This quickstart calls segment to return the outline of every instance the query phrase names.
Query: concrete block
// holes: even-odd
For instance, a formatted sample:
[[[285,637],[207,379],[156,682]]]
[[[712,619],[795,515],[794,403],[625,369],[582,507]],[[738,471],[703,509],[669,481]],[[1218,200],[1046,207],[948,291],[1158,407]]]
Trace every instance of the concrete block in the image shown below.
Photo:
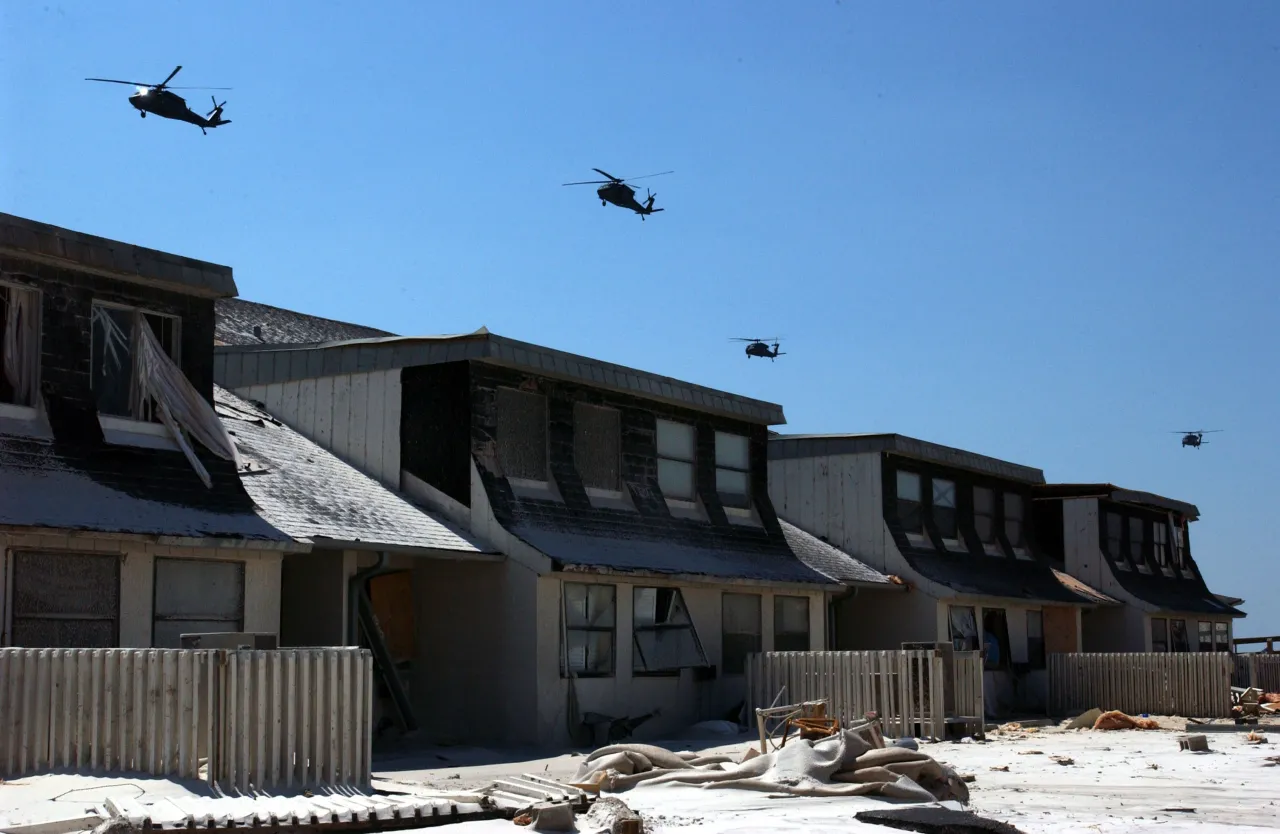
[[[1207,752],[1209,749],[1206,736],[1201,734],[1188,736],[1179,740],[1179,749],[1195,752]]]

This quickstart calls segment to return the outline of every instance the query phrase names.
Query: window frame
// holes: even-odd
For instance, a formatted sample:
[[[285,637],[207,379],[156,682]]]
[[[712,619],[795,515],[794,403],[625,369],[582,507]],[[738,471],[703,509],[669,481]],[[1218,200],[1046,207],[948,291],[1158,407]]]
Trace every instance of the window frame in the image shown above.
[[[618,600],[617,585],[608,583],[561,582],[561,593],[560,620],[562,631],[560,640],[561,650],[560,674],[563,679],[571,675],[575,678],[613,678],[617,671],[617,642]],[[571,626],[568,621],[568,595],[567,591],[569,587],[581,587],[586,589],[588,602],[590,598],[589,589],[607,587],[612,591],[612,617],[610,626]],[[575,632],[588,633],[608,632],[610,636],[609,667],[607,671],[570,670],[569,647],[568,635]]]
[[[774,594],[773,598],[774,606],[774,618],[773,629],[774,651],[811,651],[811,602],[808,596],[785,594]],[[804,602],[804,618],[805,628],[803,632],[795,631],[782,631],[781,625],[783,618],[780,609],[788,601],[797,601]],[[799,644],[798,636],[803,634],[803,648],[779,648],[779,642],[788,643],[794,639]]]
[[[234,623],[235,627],[226,629],[231,632],[240,632],[244,630],[248,594],[246,562],[229,559],[198,559],[194,558],[157,556],[153,558],[152,573],[151,644],[152,648],[181,648],[179,647],[158,647],[156,625],[161,622],[172,623],[200,623],[217,622]],[[163,562],[183,565],[202,564],[231,565],[238,568],[240,595],[238,617],[234,620],[205,616],[192,616],[158,615],[158,598],[161,591],[161,584],[159,574]]]
[[[944,541],[955,542],[959,540],[960,532],[958,505],[957,481],[953,478],[929,477],[931,498],[929,508],[931,517],[935,526],[937,526],[941,537]],[[938,487],[939,483],[950,485],[950,507],[938,504],[939,492]],[[944,528],[938,509],[950,510],[949,526]]]
[[[976,606],[954,605],[948,605],[948,634],[952,643],[954,651],[981,651],[982,643],[981,634],[976,613]],[[956,614],[964,615],[967,611],[968,621],[972,626],[973,631],[972,635],[958,634]],[[968,645],[970,639],[972,644]]]
[[[1170,618],[1169,623],[1169,648],[1170,652],[1179,653],[1187,653],[1191,651],[1186,619],[1178,619]],[[1179,643],[1178,634],[1179,630],[1181,633],[1181,640],[1182,648],[1177,647]]]
[[[550,460],[550,403],[547,395],[539,391],[529,391],[510,385],[497,385],[495,391],[495,401],[496,411],[494,428],[497,456],[504,476],[509,483],[518,486],[523,485],[539,488],[546,488],[551,482]],[[502,414],[507,411],[501,401],[504,391],[522,397],[538,397],[542,406],[542,478],[530,478],[523,474],[510,474],[507,456],[503,454],[504,434],[502,430]]]
[[[896,468],[894,482],[895,518],[904,532],[910,535],[923,536],[925,531],[924,524],[923,486],[924,479],[920,473],[909,469]],[[909,479],[914,477],[916,486],[916,499],[902,497],[902,489],[904,476]],[[904,504],[915,504],[914,508],[904,512]],[[910,525],[907,519],[912,519]]]
[[[15,623],[19,620],[67,621],[73,620],[103,622],[111,622],[113,626],[110,644],[101,648],[119,648],[121,609],[123,594],[121,589],[122,555],[118,553],[29,549],[25,548],[8,549],[8,557],[5,561],[6,573],[6,599],[0,599],[4,604],[4,621],[1,625],[4,638],[0,645],[19,648],[14,636]],[[113,564],[114,580],[111,585],[114,592],[114,618],[66,614],[24,614],[19,611],[17,591],[21,580],[19,562],[22,557],[40,557],[44,556],[67,557],[110,560]],[[55,646],[50,648],[78,648],[83,646]]]
[[[1155,564],[1162,568],[1170,566],[1169,553],[1169,532],[1166,520],[1152,522],[1152,551]]]
[[[1154,653],[1168,653],[1170,650],[1170,635],[1169,622],[1168,618],[1162,617],[1150,617],[1149,631],[1151,643],[1151,651]],[[1162,639],[1157,641],[1157,623],[1162,633]]]
[[[1009,636],[1008,619],[1008,609],[995,607],[984,607],[980,633],[983,656],[983,670],[1006,670],[1012,667],[1011,641]],[[993,663],[989,658],[987,646],[989,636],[994,637],[1000,656]],[[1001,628],[988,628],[987,621],[988,616],[998,621]]]
[[[1105,516],[1103,534],[1108,554],[1114,561],[1123,562],[1128,560],[1124,534],[1125,528],[1125,516],[1114,510],[1108,509],[1103,512]],[[1112,525],[1113,520],[1117,529],[1113,536]]]
[[[1145,550],[1145,519],[1132,515],[1128,517],[1128,552],[1130,560],[1136,565],[1141,566],[1146,565]],[[1138,532],[1136,547],[1134,535],[1135,528]]]
[[[752,504],[751,473],[751,445],[750,436],[717,430],[714,433],[715,455],[715,481],[716,491],[722,505],[739,509],[749,509]],[[721,437],[742,441],[746,456],[744,468],[722,462],[721,453]],[[742,476],[744,487],[743,493],[725,492],[721,487],[721,472],[732,473]]]
[[[1231,652],[1231,635],[1230,624],[1225,621],[1213,621],[1213,643],[1215,652]],[[1220,633],[1222,638],[1221,643],[1219,641]]]
[[[1197,651],[1202,652],[1212,652],[1214,643],[1213,640],[1213,622],[1200,619],[1197,623]],[[1208,638],[1206,642],[1206,635]]]
[[[1033,670],[1041,670],[1047,668],[1047,657],[1044,630],[1043,609],[1027,609],[1026,617],[1027,660]],[[1038,636],[1033,636],[1032,622],[1037,624]]]
[[[1021,551],[1027,549],[1026,518],[1027,501],[1021,493],[1001,490],[1001,530],[1011,549],[1015,551]],[[1016,519],[1011,518],[1009,511],[1011,498],[1018,510]],[[1010,522],[1016,522],[1018,534],[1016,538],[1010,535]]]
[[[16,292],[28,293],[34,298],[35,324],[28,334],[30,342],[27,346],[31,354],[32,391],[31,402],[19,402],[0,398],[0,415],[11,409],[23,409],[18,414],[28,416],[38,409],[41,373],[41,340],[43,320],[43,294],[39,288],[0,279],[0,290],[5,296],[4,304],[0,308],[0,383],[8,385],[7,377],[4,372],[4,335],[7,328],[7,311],[12,299],[9,293]]]
[[[998,548],[998,539],[996,521],[996,504],[999,491],[991,487],[976,485],[972,487],[973,509],[973,519],[974,533],[982,547],[989,551]],[[989,496],[989,504],[986,512],[980,512],[978,496],[980,492],[984,493]],[[978,522],[979,518],[987,520],[987,532],[985,538]]]
[[[623,495],[622,439],[621,410],[617,408],[576,400],[573,404],[574,438],[574,465],[585,491],[591,496],[617,498]],[[606,412],[612,415],[616,432],[616,476],[613,486],[605,487],[595,484],[588,483],[582,464],[582,451],[578,445],[582,434],[578,431],[582,423],[579,414],[580,407],[585,411]]]
[[[632,590],[632,677],[677,677],[684,668],[705,668],[710,665],[705,649],[680,588],[671,586],[633,585]],[[647,632],[680,631],[688,631],[691,637],[702,662],[654,669],[645,668],[638,664],[643,664],[643,650],[640,644],[639,634]],[[674,594],[688,619],[688,623],[657,623],[640,625],[637,620],[637,599],[642,591],[654,590],[659,593],[668,592]]]
[[[140,383],[135,374],[138,333],[136,328],[143,325],[150,326],[147,316],[173,321],[172,344],[167,356],[178,368],[182,369],[182,358],[181,349],[183,320],[180,315],[161,312],[150,308],[110,301],[93,299],[91,303],[90,332],[90,363],[89,367],[90,387],[99,417],[111,420],[127,420],[147,424],[158,424],[160,421],[151,404],[150,398],[143,398],[139,404],[137,387]],[[95,345],[96,314],[92,312],[92,307],[131,313],[133,317],[129,341],[128,399],[130,403],[129,414],[115,414],[103,411],[99,404],[94,381],[97,376],[97,356]],[[156,333],[153,327],[153,333],[164,350],[163,333]],[[142,414],[135,412],[140,406]]]
[[[721,665],[725,675],[744,675],[746,670],[746,656],[752,653],[760,653],[763,649],[763,595],[758,593],[722,592],[721,603]],[[732,598],[753,599],[755,602],[755,633],[729,631],[727,619],[727,599]],[[737,637],[755,637],[755,648],[742,653],[740,659],[735,653],[732,657],[734,662],[730,663],[731,654],[728,650],[727,639],[731,635]]]
[[[697,428],[695,424],[658,417],[655,422],[655,454],[657,462],[657,476],[660,494],[668,501],[689,505],[695,504],[698,495],[697,472]],[[661,441],[663,423],[687,430],[691,439],[690,446],[690,457],[686,459],[674,456],[663,451],[663,445]],[[687,495],[669,493],[663,486],[662,466],[664,461],[687,469],[689,474],[689,490]]]

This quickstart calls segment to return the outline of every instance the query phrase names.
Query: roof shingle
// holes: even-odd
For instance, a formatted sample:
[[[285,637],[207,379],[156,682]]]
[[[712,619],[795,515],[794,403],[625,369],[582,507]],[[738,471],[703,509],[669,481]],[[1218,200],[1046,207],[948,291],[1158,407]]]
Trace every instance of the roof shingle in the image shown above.
[[[854,585],[874,584],[895,587],[887,577],[841,550],[779,518],[779,523],[789,546],[794,554],[810,568],[840,583]]]

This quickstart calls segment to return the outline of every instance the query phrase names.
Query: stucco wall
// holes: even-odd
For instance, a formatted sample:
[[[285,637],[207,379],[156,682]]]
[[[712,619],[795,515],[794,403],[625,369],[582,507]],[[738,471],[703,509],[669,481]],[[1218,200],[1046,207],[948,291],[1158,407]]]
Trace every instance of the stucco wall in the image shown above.
[[[112,553],[120,555],[120,592],[117,646],[125,648],[149,648],[152,643],[154,560],[159,557],[238,561],[244,563],[244,595],[243,630],[251,632],[279,632],[282,553],[278,551],[157,545],[140,539],[114,538],[107,534],[79,535],[34,533],[0,533],[0,548],[4,561],[0,576],[0,622],[3,626],[4,644],[8,645],[10,620],[9,603],[10,552],[14,550],[46,552]]]

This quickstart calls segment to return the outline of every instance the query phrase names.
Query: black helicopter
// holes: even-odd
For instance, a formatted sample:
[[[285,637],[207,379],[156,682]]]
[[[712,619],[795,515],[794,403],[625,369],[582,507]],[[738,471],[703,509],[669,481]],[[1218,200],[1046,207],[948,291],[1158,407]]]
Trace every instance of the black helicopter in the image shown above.
[[[231,88],[211,87],[168,87],[168,82],[183,68],[179,64],[162,83],[153,85],[137,82],[100,78],[88,78],[84,80],[133,85],[138,88],[137,92],[129,97],[129,103],[138,110],[143,119],[149,112],[161,117],[191,123],[201,128],[202,132],[207,134],[206,128],[212,128],[232,123],[221,118],[226,101],[220,104],[212,97],[214,108],[203,117],[189,109],[184,99],[171,91],[171,89],[188,89],[227,90]]]
[[[1203,434],[1208,433],[1216,433],[1223,430],[1200,430],[1196,431],[1192,431],[1182,432],[1184,431],[1170,432],[1183,435],[1181,443],[1182,447],[1189,447],[1199,448],[1205,442],[1202,438]]]
[[[780,341],[777,337],[772,339],[773,345],[771,349],[766,340],[753,338],[731,337],[732,341],[748,342],[745,352],[748,358],[756,357],[773,359],[786,353],[779,351]]]
[[[602,206],[611,203],[620,207],[630,209],[640,215],[643,221],[646,215],[665,210],[653,207],[656,194],[648,193],[647,201],[643,204],[636,200],[634,189],[625,184],[624,179],[615,177],[600,169],[595,168],[591,169],[607,178],[607,180],[574,182],[562,184],[566,186],[589,184],[598,184],[602,186],[596,190],[602,202]],[[673,173],[673,170],[632,178],[634,180]]]

